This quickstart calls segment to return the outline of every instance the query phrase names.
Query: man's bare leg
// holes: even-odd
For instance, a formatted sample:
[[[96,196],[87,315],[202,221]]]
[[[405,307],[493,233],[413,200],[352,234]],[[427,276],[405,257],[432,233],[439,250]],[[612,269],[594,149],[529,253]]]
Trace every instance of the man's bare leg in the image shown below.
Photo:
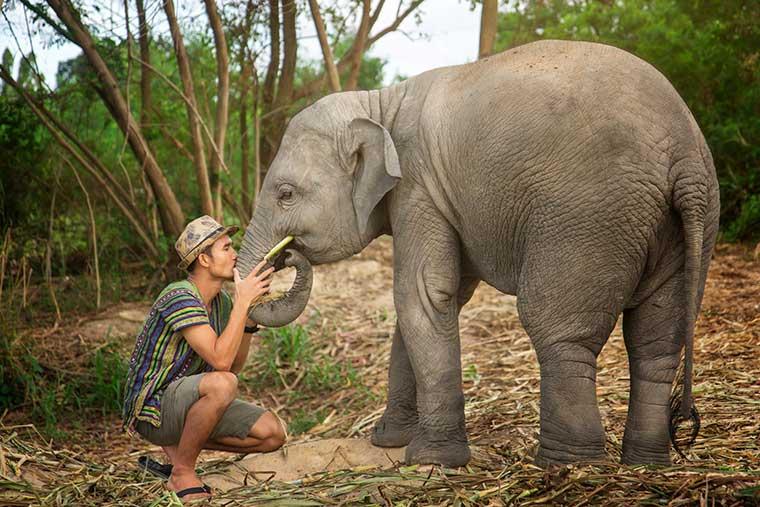
[[[178,447],[176,445],[174,446],[162,446],[162,449],[167,456],[168,458],[168,462],[171,464],[175,463],[174,462]]]
[[[202,483],[195,473],[195,466],[199,453],[207,441],[209,436],[229,405],[234,400],[237,390],[237,378],[234,374],[227,372],[212,372],[204,374],[199,385],[199,399],[191,407],[187,414],[179,443],[173,456],[169,456],[172,461],[173,467],[168,483],[169,490],[178,491],[192,487],[200,487]],[[183,500],[188,500],[208,497],[208,494],[194,494],[186,496]]]
[[[246,454],[260,452],[270,452],[278,449],[285,443],[285,431],[277,417],[270,412],[266,412],[252,425],[247,436],[243,439],[232,437],[221,437],[208,442],[204,445],[204,449],[209,449]]]

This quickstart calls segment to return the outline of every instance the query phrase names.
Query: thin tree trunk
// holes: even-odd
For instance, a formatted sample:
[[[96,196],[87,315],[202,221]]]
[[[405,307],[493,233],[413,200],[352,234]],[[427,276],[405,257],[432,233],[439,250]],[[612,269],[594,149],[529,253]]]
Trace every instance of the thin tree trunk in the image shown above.
[[[276,99],[275,85],[280,65],[280,17],[278,0],[269,0],[270,14],[269,18],[270,38],[270,58],[264,82],[262,98],[264,105],[265,112],[275,108],[274,104]]]
[[[498,13],[498,5],[497,0],[483,0],[483,4],[481,14],[481,19],[479,45],[479,51],[478,58],[482,59],[492,54],[496,34]]]
[[[218,220],[222,221],[222,194],[221,169],[223,162],[229,110],[228,106],[229,96],[229,64],[227,43],[219,14],[216,7],[215,0],[204,0],[207,13],[214,37],[216,51],[217,71],[217,93],[216,116],[214,135],[214,139],[217,149],[211,159],[210,170],[210,177],[215,208],[215,215]]]
[[[139,39],[141,67],[141,78],[140,82],[141,98],[141,109],[140,122],[144,135],[149,136],[150,113],[152,108],[151,80],[150,59],[150,33],[145,14],[144,4],[144,0],[136,0],[139,24]]]
[[[400,5],[395,20],[378,32],[367,39],[362,50],[365,52],[376,42],[387,34],[397,30],[401,23],[422,4],[424,0],[413,0],[406,9],[400,12]],[[324,75],[315,78],[302,84],[294,91],[292,99],[296,101],[313,95],[322,89],[325,79]],[[354,50],[353,47],[336,65],[339,74],[349,68]],[[380,1],[370,23],[371,27],[376,20],[384,2]],[[357,44],[358,39],[355,39],[354,44]]]
[[[243,208],[247,213],[251,206],[250,183],[250,138],[248,112],[250,82],[254,71],[253,57],[248,49],[248,45],[254,14],[254,0],[247,0],[245,16],[241,34],[239,57],[240,74],[239,91],[239,124],[241,143],[241,191],[240,202]],[[255,113],[255,99],[254,101],[254,115]]]
[[[295,0],[282,0],[283,20],[283,65],[279,79],[277,95],[277,108],[290,103],[292,98],[297,60],[297,46],[296,21],[297,13]]]
[[[332,51],[328,42],[325,28],[317,0],[309,0],[309,3],[313,19],[322,51],[325,64],[325,68],[328,79],[329,87],[332,92],[337,92],[341,91],[341,87],[338,72],[333,57]]]
[[[10,225],[5,232],[2,248],[0,250],[0,304],[2,304],[2,296],[4,284],[6,266],[8,257],[8,253],[10,250],[11,228]]]
[[[68,159],[64,159],[66,163],[71,169],[85,197],[87,207],[91,225],[91,234],[93,250],[93,258],[96,287],[96,309],[99,309],[101,304],[101,284],[99,268],[99,257],[97,243],[97,239],[96,224],[93,209],[89,195],[75,167]]]
[[[241,202],[244,209],[248,210],[250,207],[250,200],[249,147],[248,114],[248,83],[251,73],[251,67],[244,50],[241,50],[240,67],[241,65],[240,83],[239,126],[241,142]]]
[[[171,237],[178,237],[184,225],[184,214],[178,201],[167,181],[139,127],[129,111],[114,76],[98,52],[94,42],[88,31],[79,23],[78,18],[66,0],[46,0],[53,9],[82,49],[86,58],[97,75],[101,84],[96,89],[121,129],[127,136],[135,157],[145,169],[158,200],[165,233]]]
[[[365,52],[365,48],[369,34],[369,30],[371,17],[370,12],[370,0],[363,0],[362,9],[362,15],[360,24],[352,50],[350,57],[350,72],[345,84],[345,90],[354,90],[357,88],[362,58]]]
[[[283,60],[277,85],[276,97],[273,106],[264,114],[271,114],[272,116],[267,133],[267,143],[264,161],[267,168],[269,166],[278,148],[285,127],[286,115],[285,110],[292,102],[297,57],[296,10],[296,0],[281,0],[281,4],[283,16],[282,26],[283,36]]]
[[[48,238],[45,257],[45,275],[46,283],[51,299],[56,311],[56,323],[60,322],[62,319],[60,311],[52,281],[52,252],[53,230],[53,225],[55,214],[55,205],[58,187],[56,181],[56,185],[54,188],[51,201],[49,219]]]
[[[180,32],[172,0],[164,0],[164,8],[169,24],[183,88],[183,92],[187,99],[186,107],[192,141],[196,172],[196,177],[198,186],[202,212],[213,217],[215,214],[204,147],[200,125],[195,113],[197,109],[197,102],[188,58],[182,35]]]
[[[255,171],[254,194],[254,198],[251,203],[250,211],[253,213],[256,202],[258,198],[261,186],[261,181],[263,178],[261,164],[261,134],[260,136],[261,128],[261,123],[258,108],[254,109],[255,125],[255,136],[254,140],[255,158]]]
[[[251,92],[253,105],[252,108],[254,128],[254,173],[253,194],[250,200],[248,210],[252,215],[259,192],[260,186],[261,171],[260,119],[259,117],[261,109],[261,89],[257,70],[252,60],[252,69],[253,87]]]

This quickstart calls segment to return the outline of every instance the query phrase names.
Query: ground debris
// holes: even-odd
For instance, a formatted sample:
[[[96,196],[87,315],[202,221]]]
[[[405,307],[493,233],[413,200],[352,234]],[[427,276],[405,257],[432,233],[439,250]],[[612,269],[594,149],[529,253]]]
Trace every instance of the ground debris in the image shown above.
[[[467,424],[473,458],[468,466],[457,470],[388,463],[372,470],[366,467],[314,473],[287,483],[255,474],[246,484],[215,495],[214,504],[225,505],[617,505],[757,505],[760,501],[760,275],[760,263],[745,246],[719,245],[710,271],[695,339],[695,398],[703,424],[695,445],[685,450],[686,461],[673,453],[673,467],[627,467],[619,464],[627,406],[628,380],[627,359],[619,325],[600,356],[597,386],[599,405],[607,433],[607,461],[592,465],[560,467],[544,471],[532,465],[538,430],[539,375],[535,354],[514,310],[514,299],[482,284],[461,316],[462,358]],[[296,443],[328,438],[367,437],[383,411],[391,337],[395,321],[392,298],[392,255],[388,238],[381,238],[357,257],[332,265],[315,267],[314,294],[302,322],[311,322],[311,337],[323,353],[356,367],[361,385],[346,385],[316,399],[294,399],[287,390],[264,390],[250,384],[247,392],[288,419],[299,410],[324,412],[321,422],[294,439]],[[138,471],[137,456],[157,452],[157,448],[120,434],[117,420],[98,421],[63,442],[50,443],[18,414],[0,419],[0,505],[167,505],[171,501],[161,482]],[[240,458],[205,452],[199,466],[207,475],[223,473]]]

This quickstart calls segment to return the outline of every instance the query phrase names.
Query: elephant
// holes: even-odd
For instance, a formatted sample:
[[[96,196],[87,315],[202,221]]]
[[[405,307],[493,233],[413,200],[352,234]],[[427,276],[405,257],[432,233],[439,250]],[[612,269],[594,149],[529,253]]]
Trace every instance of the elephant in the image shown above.
[[[337,261],[356,254],[381,235],[392,235],[394,303],[397,317],[391,348],[387,405],[370,438],[375,446],[405,447],[405,462],[461,467],[471,458],[464,415],[458,315],[481,281],[516,298],[520,322],[532,342],[540,368],[540,429],[535,461],[538,466],[605,460],[605,435],[596,398],[597,357],[621,315],[630,373],[630,395],[621,456],[624,464],[670,464],[670,394],[683,348],[685,369],[680,415],[692,414],[693,331],[718,230],[719,190],[711,153],[693,115],[668,80],[652,66],[622,49],[595,43],[546,40],[523,45],[469,64],[435,69],[379,90],[338,92],[326,95],[291,118],[267,174],[240,249],[238,267],[245,275],[275,243],[289,234],[296,238],[275,263],[277,268],[296,266],[295,286],[282,298],[252,309],[251,318],[265,325],[282,325],[295,319],[308,302],[313,265]]]

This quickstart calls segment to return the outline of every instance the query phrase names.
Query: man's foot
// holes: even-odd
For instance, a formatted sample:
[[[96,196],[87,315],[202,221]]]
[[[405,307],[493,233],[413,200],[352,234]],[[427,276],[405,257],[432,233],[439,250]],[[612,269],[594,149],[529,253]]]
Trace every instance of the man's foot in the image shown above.
[[[188,468],[178,467],[175,465],[167,484],[168,489],[174,491],[180,498],[184,502],[195,500],[211,498],[210,490],[200,480],[192,469]]]

